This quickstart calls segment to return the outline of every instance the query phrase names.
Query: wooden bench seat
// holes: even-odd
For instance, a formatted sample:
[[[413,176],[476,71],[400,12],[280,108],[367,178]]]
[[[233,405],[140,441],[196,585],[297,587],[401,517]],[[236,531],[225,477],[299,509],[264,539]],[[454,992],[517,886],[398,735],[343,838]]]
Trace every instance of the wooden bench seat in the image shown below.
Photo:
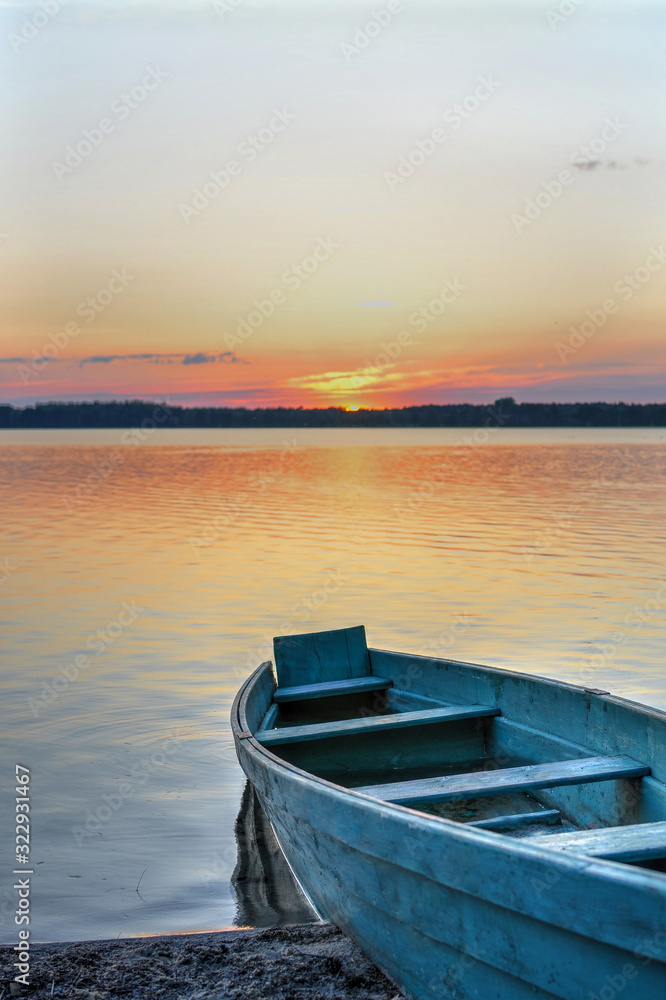
[[[496,795],[512,792],[525,792],[536,789],[617,779],[643,777],[650,773],[650,768],[625,756],[601,756],[496,770],[475,772],[439,777],[358,787],[355,791],[386,801],[404,805]]]
[[[469,706],[452,706],[364,718],[305,725],[258,731],[255,736],[258,742],[268,747],[299,742],[319,740],[332,737],[343,737],[375,732],[383,732],[417,726],[430,725],[445,722],[496,716],[500,713],[498,708],[477,705]]]
[[[532,825],[552,825],[559,822],[561,818],[561,813],[558,809],[544,810],[501,816],[471,822],[467,825],[484,829],[500,831],[517,829]]]
[[[368,675],[321,683],[277,688],[273,697],[276,704],[307,700],[388,689],[392,685],[391,681],[381,678]]]
[[[666,857],[666,821],[650,823],[546,835],[541,835],[528,838],[525,843],[572,853],[624,862],[647,860]]]

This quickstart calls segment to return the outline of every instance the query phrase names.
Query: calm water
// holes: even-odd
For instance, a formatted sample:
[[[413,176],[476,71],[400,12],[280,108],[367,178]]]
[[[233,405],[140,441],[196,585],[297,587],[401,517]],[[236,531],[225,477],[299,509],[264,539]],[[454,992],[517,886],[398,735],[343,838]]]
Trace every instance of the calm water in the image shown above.
[[[3,537],[0,546],[3,713],[0,939],[14,943],[13,843],[14,763],[30,766],[32,777],[32,927],[35,940],[63,940],[219,928],[233,924],[237,905],[228,879],[235,863],[234,825],[244,782],[233,752],[227,719],[234,693],[247,673],[268,655],[272,635],[365,623],[372,646],[422,651],[558,677],[666,708],[666,672],[664,668],[666,433],[658,431],[495,431],[486,443],[471,431],[157,431],[139,443],[112,429],[104,432],[6,432],[0,436],[0,483]]]

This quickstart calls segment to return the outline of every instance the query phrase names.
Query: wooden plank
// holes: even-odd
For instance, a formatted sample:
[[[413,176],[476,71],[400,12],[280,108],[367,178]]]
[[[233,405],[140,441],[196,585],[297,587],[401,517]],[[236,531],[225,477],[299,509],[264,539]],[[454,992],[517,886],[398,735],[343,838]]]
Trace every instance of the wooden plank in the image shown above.
[[[451,703],[472,703],[497,704],[506,718],[522,721],[529,721],[530,726],[588,748],[591,754],[607,755],[626,754],[649,765],[654,778],[666,783],[666,754],[662,753],[666,738],[666,712],[612,696],[591,694],[580,687],[508,669],[424,656],[412,655],[371,648],[369,654],[373,673],[395,680],[396,686],[400,686],[398,679],[407,675],[412,681],[410,690]]]
[[[431,802],[501,794],[511,792],[624,778],[642,777],[651,773],[649,768],[627,757],[615,756],[611,757],[594,757],[490,771],[468,773],[450,776],[359,787],[356,791],[386,801],[405,805],[416,802]]]
[[[411,690],[402,690],[392,686],[387,695],[389,708],[402,712],[422,710],[433,708],[450,707],[451,703],[447,700],[429,698],[415,693]],[[457,707],[463,707],[467,704],[477,703],[477,701],[461,703],[456,700]],[[400,678],[404,685],[409,678]],[[385,677],[385,673],[379,675]]]
[[[538,810],[532,812],[494,817],[484,820],[474,821],[464,825],[485,829],[499,831],[515,829],[531,825],[554,824],[560,820],[562,813],[558,810]],[[531,843],[537,838],[531,838]]]
[[[275,703],[298,701],[352,694],[368,691],[383,690],[389,687],[391,682],[382,678],[368,676],[328,682],[288,687],[278,687],[273,695]]]
[[[260,725],[259,730],[260,731],[270,730],[274,728],[276,720],[280,710],[278,704],[272,703]]]
[[[531,845],[611,860],[627,862],[666,857],[666,821],[594,830],[589,830],[530,837],[526,842]]]
[[[499,714],[499,709],[491,707],[476,705],[464,707],[457,706],[407,712],[390,715],[377,716],[361,719],[355,719],[259,731],[256,735],[257,740],[265,746],[274,746],[297,742],[313,741],[333,737],[340,737],[433,724],[444,722],[495,716]]]
[[[347,737],[297,742],[270,748],[281,759],[343,786],[382,783],[395,780],[396,776],[409,777],[442,774],[442,761],[446,761],[447,773],[470,770],[470,762],[483,759],[488,725],[495,717],[483,717],[479,719],[464,719],[417,729],[408,727],[388,730],[381,729]],[[317,707],[327,703],[320,701],[309,703]],[[481,814],[474,814],[473,819],[481,818]],[[344,704],[348,703],[346,699],[338,699]],[[522,810],[522,806],[511,810]],[[299,708],[304,703],[296,703]]]
[[[364,626],[297,635],[274,637],[274,653],[278,684],[284,688],[312,683],[327,682],[371,675],[371,671]]]
[[[666,818],[666,807],[657,815],[643,815],[644,781],[640,787],[640,794],[636,795],[625,785],[624,794],[618,795],[617,783],[611,782],[562,786],[539,790],[539,800],[544,807],[559,810],[564,816],[575,817],[575,826],[579,829],[589,829],[628,824]],[[584,749],[566,740],[533,729],[529,726],[506,718],[503,714],[488,732],[487,754],[491,758],[496,758],[501,766],[507,767],[526,762],[537,764],[595,755],[595,748]],[[649,765],[648,761],[626,749],[615,753],[622,753]],[[381,776],[378,781],[392,780]]]

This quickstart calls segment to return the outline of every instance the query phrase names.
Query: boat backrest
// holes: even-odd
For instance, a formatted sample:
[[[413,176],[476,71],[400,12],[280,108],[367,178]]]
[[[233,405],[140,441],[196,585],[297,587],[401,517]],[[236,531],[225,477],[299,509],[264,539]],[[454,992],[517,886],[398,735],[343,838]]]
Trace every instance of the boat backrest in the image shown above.
[[[274,637],[274,649],[275,665],[279,687],[287,687],[349,679],[371,675],[370,663],[364,625],[343,629],[296,635]]]

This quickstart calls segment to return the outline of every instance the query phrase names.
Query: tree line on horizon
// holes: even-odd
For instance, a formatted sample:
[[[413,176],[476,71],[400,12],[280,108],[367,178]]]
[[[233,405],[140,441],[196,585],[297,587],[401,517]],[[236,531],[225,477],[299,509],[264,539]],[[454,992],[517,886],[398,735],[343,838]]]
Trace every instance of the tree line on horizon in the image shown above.
[[[0,404],[0,429],[126,428],[146,426],[180,428],[317,427],[632,427],[666,427],[666,403],[617,403],[595,402],[563,403],[518,403],[511,397],[503,397],[490,404],[431,404],[396,408],[347,410],[341,407],[313,408],[274,407],[250,409],[243,407],[182,407],[139,400],[80,402],[48,402],[22,408]]]

